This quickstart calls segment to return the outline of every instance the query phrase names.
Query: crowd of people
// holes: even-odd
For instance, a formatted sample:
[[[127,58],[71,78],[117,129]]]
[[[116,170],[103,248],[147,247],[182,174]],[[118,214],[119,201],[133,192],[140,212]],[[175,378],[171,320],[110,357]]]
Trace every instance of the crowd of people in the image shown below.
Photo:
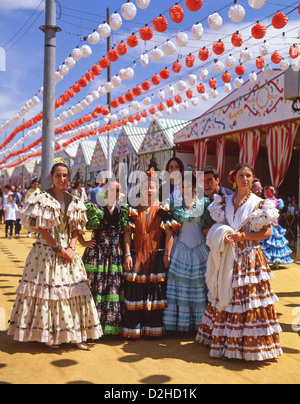
[[[87,196],[80,181],[69,193],[69,169],[63,160],[56,160],[50,175],[53,186],[48,191],[34,190],[24,202],[20,215],[24,229],[40,234],[28,257],[12,311],[8,333],[18,341],[39,341],[57,349],[62,343],[75,343],[81,349],[89,349],[87,339],[98,339],[105,335],[121,335],[125,338],[163,337],[167,331],[194,332],[196,340],[210,347],[210,356],[219,358],[223,357],[253,361],[275,358],[282,355],[279,337],[281,331],[274,305],[278,300],[270,285],[273,276],[269,264],[292,263],[283,228],[278,223],[281,201],[276,198],[272,187],[263,188],[252,167],[245,163],[238,164],[229,174],[228,180],[232,185],[232,190],[221,186],[217,170],[213,167],[204,167],[203,197],[199,197],[196,175],[184,176],[184,164],[177,158],[172,158],[165,169],[170,175],[175,172],[182,173],[180,186],[171,175],[169,199],[162,200],[159,174],[151,170],[147,172],[141,184],[138,207],[119,204],[122,189],[119,182],[112,180],[89,191]],[[80,258],[76,248],[77,241],[86,249]],[[106,204],[98,205],[100,194]]]

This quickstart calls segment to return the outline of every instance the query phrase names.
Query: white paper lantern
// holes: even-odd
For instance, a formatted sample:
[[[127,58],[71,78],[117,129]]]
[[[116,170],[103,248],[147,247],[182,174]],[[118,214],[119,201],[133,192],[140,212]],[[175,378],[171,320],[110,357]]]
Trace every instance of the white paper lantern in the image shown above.
[[[88,95],[88,97],[87,95],[85,99],[86,101],[89,105],[93,103],[94,99],[92,96],[93,95]]]
[[[204,68],[201,68],[200,75],[200,80],[202,81],[206,79],[206,78],[209,74],[209,73],[208,69]]]
[[[150,4],[150,1],[152,0],[136,0],[137,6],[141,9],[147,9]]]
[[[141,104],[137,101],[133,101],[130,106],[131,108],[132,109],[137,112],[140,111],[141,107]]]
[[[121,79],[122,80],[127,80],[127,75],[126,70],[127,69],[123,68],[119,71],[119,76]]]
[[[194,74],[190,74],[188,77],[187,82],[188,80],[188,84],[191,88],[192,87],[196,84],[197,78],[198,77]]]
[[[226,83],[224,86],[224,90],[226,94],[229,94],[232,90],[232,88],[231,83]]]
[[[208,17],[208,22],[212,30],[217,31],[221,29],[223,25],[223,20],[221,16],[217,13],[214,13]]]
[[[177,33],[176,38],[177,45],[180,47],[186,47],[188,43],[188,36],[185,32],[181,31],[182,32]]]
[[[62,76],[66,76],[69,72],[69,68],[64,64],[59,67],[59,72]]]
[[[37,96],[34,96],[32,99],[33,105],[35,106],[39,104],[40,100]]]
[[[123,17],[127,20],[131,20],[135,18],[137,13],[137,10],[135,5],[131,2],[126,2],[128,3],[123,3],[123,5],[121,7],[121,12]]]
[[[100,40],[100,36],[98,32],[96,31],[94,31],[94,32],[88,35],[88,41],[93,45],[94,45],[98,44]]]
[[[103,96],[107,93],[105,87],[104,86],[100,86],[98,89],[98,91],[101,97],[102,96]]]
[[[119,117],[115,114],[111,114],[110,117],[110,122],[112,123],[117,122],[118,118]]]
[[[174,54],[176,52],[177,48],[175,44],[172,41],[168,40],[162,45],[162,49],[165,55],[170,56]]]
[[[193,25],[192,29],[192,33],[195,40],[201,40],[203,36],[204,32],[203,25],[201,23],[197,23]]]
[[[100,93],[96,90],[94,90],[94,92],[93,90],[91,94],[92,96],[95,100],[99,99],[100,95]]]
[[[111,82],[106,82],[104,86],[107,93],[111,93],[114,87]]]
[[[271,66],[269,65],[268,65],[264,68],[263,69],[263,74],[266,76],[264,77],[270,78],[272,77],[274,72]]]
[[[258,76],[257,76],[256,72],[253,72],[249,74],[249,79],[252,84],[256,84],[258,80]]]
[[[227,68],[230,69],[234,67],[236,62],[236,59],[231,55],[230,55],[226,58],[225,63]]]
[[[67,57],[65,60],[65,64],[67,68],[72,69],[75,65],[76,64],[75,60],[71,57]]]
[[[163,51],[161,49],[157,48],[153,49],[150,53],[150,59],[154,62],[159,62],[163,59],[164,55]]]
[[[158,94],[158,97],[160,101],[163,101],[165,98],[165,92],[162,90],[160,90]]]
[[[110,26],[112,30],[116,31],[120,29],[122,25],[122,19],[120,15],[116,12],[110,16]]]
[[[219,94],[217,89],[212,89],[210,93],[210,97],[214,99],[217,98],[218,94]]]
[[[105,23],[101,24],[100,24],[98,28],[98,31],[101,37],[106,39],[107,38],[110,36],[111,32],[111,28],[109,24]]]
[[[77,47],[78,48],[73,49],[72,54],[71,54],[73,59],[77,62],[82,58],[82,51],[81,49]]]
[[[175,94],[175,88],[171,85],[169,85],[168,89],[168,93],[169,97],[173,97]]]
[[[119,113],[119,114],[122,119],[127,118],[127,117],[129,114],[129,110],[126,108],[122,109]]]
[[[236,78],[234,81],[234,87],[237,89],[241,88],[244,83],[243,79],[241,78]]]
[[[114,88],[115,86],[115,88],[120,86],[122,82],[121,78],[117,75],[116,75],[112,77],[111,82],[113,86]]]
[[[201,97],[202,101],[206,102],[207,100],[208,102],[209,96],[207,93],[203,93],[202,95],[201,93]]]
[[[220,61],[216,61],[212,67],[212,71],[217,74],[218,74],[222,73],[225,69],[225,68],[224,64]]]
[[[283,59],[282,59],[279,65],[281,70],[284,71],[288,70],[290,65],[291,64],[287,61],[289,60]]]
[[[168,107],[167,109],[166,107],[166,113],[167,115],[171,115],[173,111],[172,107]]]
[[[180,79],[176,85],[176,89],[180,92],[181,92],[187,89],[187,85],[185,81],[181,80]]]
[[[174,112],[177,113],[179,112],[180,106],[179,104],[175,104],[174,107]]]
[[[58,72],[56,70],[55,75],[55,82],[57,83],[63,80],[63,76]]]
[[[144,68],[148,66],[149,62],[149,58],[148,54],[145,53],[140,56],[140,61],[143,68],[144,66]]]
[[[297,57],[299,58],[295,59],[294,63],[295,69],[296,69],[300,68],[300,57]]]
[[[242,22],[245,17],[245,11],[244,7],[238,4],[235,4],[235,5],[231,7],[228,13],[230,20],[236,23]]]
[[[198,106],[199,102],[199,98],[197,97],[195,97],[191,99],[191,102],[194,107]]]
[[[151,98],[150,97],[146,97],[143,101],[143,103],[145,106],[149,106],[151,103]]]
[[[269,43],[266,41],[259,46],[259,50],[261,55],[262,56],[264,57],[268,55],[270,47]]]
[[[132,80],[134,77],[134,72],[133,68],[129,67],[125,69],[126,73],[125,72],[127,80]]]
[[[249,5],[253,8],[258,9],[262,8],[266,3],[266,0],[248,0]]]
[[[84,58],[88,58],[92,55],[92,51],[91,47],[87,45],[84,45],[80,48],[82,52],[82,57]]]
[[[189,105],[188,101],[185,100],[182,104],[183,109],[186,110],[188,109]]]
[[[246,49],[241,52],[240,54],[240,58],[244,63],[249,62],[252,58],[252,54],[251,50],[246,48]]]

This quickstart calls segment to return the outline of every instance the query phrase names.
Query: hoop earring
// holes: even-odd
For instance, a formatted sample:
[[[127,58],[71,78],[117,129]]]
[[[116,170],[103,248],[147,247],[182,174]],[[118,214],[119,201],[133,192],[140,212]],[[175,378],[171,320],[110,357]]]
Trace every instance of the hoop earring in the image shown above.
[[[237,185],[235,181],[233,184],[233,190],[236,190],[237,189]]]

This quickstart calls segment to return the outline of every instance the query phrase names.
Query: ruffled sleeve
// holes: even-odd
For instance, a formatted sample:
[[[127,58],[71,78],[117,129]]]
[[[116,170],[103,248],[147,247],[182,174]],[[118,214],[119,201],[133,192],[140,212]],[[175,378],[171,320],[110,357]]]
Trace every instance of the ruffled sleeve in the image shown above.
[[[86,229],[89,230],[96,230],[100,225],[101,221],[102,221],[104,216],[104,212],[102,210],[98,209],[91,203],[86,203],[85,205],[86,209],[87,219]]]
[[[86,209],[85,205],[80,199],[75,196],[72,196],[72,200],[69,205],[67,212],[68,221],[71,234],[74,231],[79,231],[80,234],[84,233],[86,229],[87,220]]]
[[[275,204],[273,201],[269,200],[263,200],[259,205],[257,209],[251,214],[249,218],[250,224],[250,230],[254,232],[257,232],[270,225],[275,222],[278,219],[279,215],[278,209],[275,208]]]
[[[171,212],[170,205],[168,204],[162,204],[158,209],[158,215],[161,217],[162,221],[160,227],[164,230],[169,229],[175,231],[180,229],[181,228],[181,224],[177,221],[174,218]]]
[[[25,203],[23,209],[20,213],[21,223],[26,230],[30,232],[36,232],[40,229],[48,230],[50,231],[60,225],[60,206],[59,202],[54,199],[51,195],[44,191],[32,193]]]
[[[127,216],[126,221],[123,222],[123,227],[125,232],[129,232],[134,231],[136,227],[134,219],[138,217],[138,210],[128,205],[127,206]]]
[[[214,196],[214,200],[208,207],[208,209],[210,213],[211,219],[217,223],[224,223],[225,219],[225,198],[220,196],[221,195],[216,195]]]

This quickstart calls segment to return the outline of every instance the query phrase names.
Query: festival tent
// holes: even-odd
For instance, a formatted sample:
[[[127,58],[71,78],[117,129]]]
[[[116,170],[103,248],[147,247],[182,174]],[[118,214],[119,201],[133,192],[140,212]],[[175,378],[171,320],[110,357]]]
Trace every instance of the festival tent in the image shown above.
[[[36,165],[37,160],[36,159],[32,159],[25,163],[25,164],[17,166],[14,168],[10,178],[10,185],[13,186],[20,186],[24,185],[24,187],[29,185],[34,176],[34,173]]]
[[[9,168],[1,170],[0,182],[0,186],[9,185],[10,183],[10,179],[12,174],[14,170],[14,168]]]
[[[68,146],[62,150],[59,151],[55,153],[55,158],[60,158],[64,159],[69,167],[73,166],[78,150],[78,144],[72,145]],[[62,144],[64,143],[64,140],[62,140],[57,143]]]
[[[108,145],[107,136],[101,135],[103,136],[98,136],[96,144],[91,161],[90,168],[90,173],[91,177],[90,178],[91,182],[95,182],[97,175],[100,171],[107,171],[108,151],[107,143]],[[117,136],[115,135],[111,135],[110,138],[110,146],[111,150],[113,150],[117,141]]]
[[[96,141],[82,141],[79,145],[75,159],[74,164],[71,169],[71,180],[73,181],[78,174],[84,182],[90,181],[90,166],[96,145]]]
[[[119,180],[122,175],[125,175],[128,180],[128,173],[140,170],[140,164],[138,156],[138,153],[147,132],[147,128],[136,127],[132,126],[133,127],[124,126],[120,132],[116,144],[112,153],[113,163],[114,169],[114,173]],[[126,173],[122,173],[119,169],[122,162],[125,166]]]
[[[177,156],[181,153],[191,153],[191,162],[198,171],[207,165],[212,165],[217,168],[224,185],[229,185],[226,180],[227,174],[239,161],[248,163],[255,167],[256,174],[261,180],[263,185],[272,185],[277,189],[281,187],[279,194],[288,196],[289,191],[297,194],[299,176],[295,176],[295,171],[299,172],[300,128],[300,112],[295,112],[292,108],[292,102],[285,99],[285,72],[274,70],[272,78],[267,78],[262,70],[258,75],[255,83],[248,81],[204,114],[176,133],[174,139]]]
[[[146,171],[148,169],[151,159],[154,157],[158,165],[159,171],[164,171],[167,163],[170,158],[174,156],[174,134],[189,124],[190,121],[169,119],[157,119],[152,122],[149,127],[138,153],[140,166],[142,171]]]

